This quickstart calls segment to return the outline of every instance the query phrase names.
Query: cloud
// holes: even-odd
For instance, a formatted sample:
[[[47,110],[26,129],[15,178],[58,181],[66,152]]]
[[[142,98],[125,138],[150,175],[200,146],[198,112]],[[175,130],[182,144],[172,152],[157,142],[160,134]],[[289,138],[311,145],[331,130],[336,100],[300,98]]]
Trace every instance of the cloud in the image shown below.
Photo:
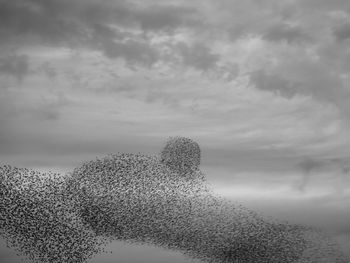
[[[263,69],[252,72],[250,75],[250,79],[253,84],[258,88],[264,90],[275,92],[279,94],[288,98],[290,98],[296,94],[297,94],[299,84],[295,82],[284,79],[282,76],[276,74],[274,75],[270,75],[263,70]]]
[[[57,75],[57,73],[55,69],[50,63],[46,61],[46,62],[43,63],[39,69],[40,70],[44,72],[46,76],[50,79],[54,79]]]
[[[111,42],[107,42],[103,43],[103,50],[107,57],[114,58],[123,58],[129,63],[132,65],[136,64],[140,64],[146,66],[150,66],[155,63],[158,59],[158,54],[156,50],[147,44],[139,42],[133,40],[129,40],[124,43]]]
[[[70,19],[65,20],[65,18],[61,12],[64,11],[62,4],[58,4],[58,2],[50,1],[45,2],[39,1],[3,1],[0,2],[0,11],[1,9],[0,20],[1,24],[0,29],[0,37],[4,43],[15,44],[15,46],[22,44],[29,44],[33,38],[36,43],[58,45],[72,37],[76,39],[81,35],[77,27],[77,24]],[[24,40],[24,43],[15,43],[19,40]]]
[[[200,23],[196,9],[192,7],[181,6],[171,5],[147,5],[147,7],[143,9],[136,11],[134,15],[139,22],[142,29],[146,31],[172,31],[178,28],[192,26],[194,26]]]
[[[345,41],[349,39],[350,37],[350,24],[344,24],[334,29],[333,33],[337,40],[340,41]]]
[[[324,12],[341,11],[350,12],[350,5],[348,1],[346,0],[335,0],[331,1],[323,0],[305,0],[307,1],[301,0],[297,0],[296,3],[299,7],[305,9],[305,12],[310,12],[308,11],[313,10],[315,13],[320,12]]]
[[[333,178],[338,178],[340,183],[341,184],[345,182],[347,174],[349,170],[348,163],[349,162],[348,158],[321,158],[317,159],[310,157],[306,157],[298,163],[297,166],[302,171],[303,175],[302,179],[298,187],[299,191],[305,191],[306,187],[310,184],[315,183],[310,181],[313,176],[317,181],[317,177],[321,177],[321,174],[325,173],[332,174]],[[339,192],[343,192],[345,185],[341,185],[340,186],[338,182],[338,186],[336,186]]]
[[[319,168],[327,164],[327,162],[325,161],[319,160],[315,160],[310,158],[306,158],[306,159],[299,163],[299,166],[303,172],[308,173],[309,173],[313,170],[317,168]]]
[[[299,163],[298,165],[301,169],[303,173],[302,176],[302,178],[297,187],[299,191],[304,192],[310,181],[311,176],[310,172],[327,164],[323,161],[320,161],[309,158],[306,158],[306,159]]]
[[[304,4],[298,1],[221,1],[217,3],[206,1],[195,1],[190,3],[182,1],[152,1],[147,3],[140,1],[104,1],[90,0],[86,1],[48,0],[8,1],[0,0],[3,12],[0,34],[5,41],[24,40],[16,42],[30,59],[31,65],[40,60],[41,70],[52,81],[44,85],[67,92],[82,106],[94,91],[94,106],[100,110],[106,100],[124,101],[127,109],[117,110],[127,112],[131,101],[140,107],[132,116],[136,116],[151,109],[162,113],[165,108],[169,121],[160,131],[154,131],[153,135],[180,132],[210,137],[216,134],[223,146],[229,141],[234,145],[241,144],[251,148],[268,147],[302,148],[332,140],[342,126],[340,112],[347,113],[347,80],[339,77],[343,73],[328,63],[338,63],[334,55],[323,53],[325,46],[334,47],[333,39],[325,28],[336,28],[329,12],[315,5],[315,12],[306,12],[301,8]],[[36,110],[34,106],[25,109],[40,119],[58,119],[60,110],[40,104],[43,110]],[[38,71],[27,88],[33,91],[33,96],[39,96],[35,86],[43,78]],[[59,50],[69,46],[87,60],[60,54]],[[178,112],[174,121],[179,125],[171,125],[173,110]],[[231,34],[236,28],[240,33],[235,38]],[[31,99],[22,97],[27,106]],[[92,60],[93,55],[98,57],[98,64],[94,64],[97,60]],[[337,55],[342,59],[344,48]],[[181,117],[186,126],[181,128]],[[317,22],[322,22],[320,27],[316,27]],[[75,86],[71,91],[66,86]],[[135,117],[134,121],[143,123]],[[41,111],[46,113],[39,117]],[[153,134],[147,130],[146,134]]]
[[[213,54],[211,50],[206,46],[202,44],[196,43],[194,45],[190,46],[184,43],[179,43],[175,46],[179,51],[180,55],[181,54],[184,65],[192,67],[200,70],[204,70],[204,71],[212,68],[216,66],[216,64],[219,59],[219,55],[215,54]]]
[[[16,89],[12,87],[10,89],[0,90],[0,143],[1,153],[13,153],[14,147],[21,138],[26,138],[26,136],[18,136],[14,135],[23,131],[28,132],[29,128],[34,128],[39,134],[50,129],[47,127],[42,127],[41,125],[50,123],[52,124],[60,119],[61,111],[66,107],[72,103],[62,92],[55,92],[39,89],[39,97],[36,90],[29,87],[25,89]],[[25,80],[25,85],[27,80]]]
[[[19,110],[19,114],[24,115],[28,115],[32,118],[37,119],[41,121],[53,121],[59,119],[61,109],[71,103],[67,98],[66,96],[61,93],[58,93],[46,98],[42,97],[40,102],[30,105]]]
[[[307,35],[301,28],[294,26],[287,25],[280,23],[267,28],[267,29],[265,33],[263,35],[265,39],[272,41],[285,41],[290,44],[295,44],[293,43],[300,44],[310,41],[310,36]]]
[[[146,65],[153,64],[158,58],[157,52],[149,41],[142,41],[135,30],[141,33],[165,31],[168,33],[186,25],[194,24],[196,11],[192,8],[173,5],[156,4],[148,5],[136,4],[129,1],[83,1],[79,0],[73,1],[62,1],[52,0],[44,1],[30,0],[25,2],[16,0],[12,1],[1,0],[0,5],[0,38],[3,42],[13,46],[30,45],[42,45],[78,47],[100,50],[111,58],[123,58],[130,64],[139,63]]]
[[[267,52],[266,57],[261,60],[265,62],[248,72],[251,82],[256,88],[273,92],[283,97],[290,98],[296,95],[310,96],[314,99],[323,103],[332,105],[338,108],[343,117],[347,118],[349,111],[348,103],[346,103],[350,95],[350,93],[346,86],[347,81],[343,81],[341,77],[342,73],[333,68],[330,68],[328,59],[320,57],[316,58],[311,54],[306,53],[304,49],[298,48],[272,46],[272,50]]]
[[[24,55],[19,55],[13,54],[15,55],[9,55],[4,57],[0,57],[0,74],[2,74],[9,75],[14,77],[20,81],[22,81],[23,77],[25,77],[30,71],[29,69],[28,56]]]

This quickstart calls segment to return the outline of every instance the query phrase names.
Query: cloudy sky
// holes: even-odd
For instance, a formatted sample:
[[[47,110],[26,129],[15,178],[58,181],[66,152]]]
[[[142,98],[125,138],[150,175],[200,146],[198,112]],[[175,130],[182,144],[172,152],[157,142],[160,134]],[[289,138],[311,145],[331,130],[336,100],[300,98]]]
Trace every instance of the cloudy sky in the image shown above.
[[[158,153],[169,136],[187,136],[197,141],[202,146],[202,169],[217,192],[268,214],[293,221],[318,225],[335,231],[338,239],[350,252],[350,180],[350,55],[350,0],[222,0],[218,1],[202,0],[102,0],[0,0],[0,163],[43,170],[69,171],[83,162],[109,153],[124,152]]]

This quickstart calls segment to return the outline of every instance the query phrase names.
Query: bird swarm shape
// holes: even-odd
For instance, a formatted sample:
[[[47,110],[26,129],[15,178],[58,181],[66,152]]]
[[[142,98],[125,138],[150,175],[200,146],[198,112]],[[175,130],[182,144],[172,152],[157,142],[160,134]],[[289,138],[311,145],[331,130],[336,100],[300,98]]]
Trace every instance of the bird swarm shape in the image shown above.
[[[118,154],[88,162],[65,176],[49,173],[41,173],[27,169],[15,168],[7,165],[0,167],[0,234],[6,238],[9,246],[15,249],[31,262],[86,262],[98,253],[103,253],[105,245],[114,240],[119,240],[141,244],[150,244],[182,252],[187,256],[207,262],[220,263],[228,262],[241,263],[347,263],[346,259],[335,244],[326,236],[314,229],[267,219],[248,209],[219,197],[212,193],[199,167],[201,155],[199,145],[190,139],[181,137],[169,138],[160,156],[148,156],[140,154]]]

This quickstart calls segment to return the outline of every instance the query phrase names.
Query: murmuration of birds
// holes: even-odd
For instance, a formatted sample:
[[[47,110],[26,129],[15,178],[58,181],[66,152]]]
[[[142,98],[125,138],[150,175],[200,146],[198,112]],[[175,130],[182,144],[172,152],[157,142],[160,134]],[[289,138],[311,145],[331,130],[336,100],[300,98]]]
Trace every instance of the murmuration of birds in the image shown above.
[[[22,258],[28,262],[53,263],[71,262],[78,263],[88,262],[97,254],[106,252],[106,245],[116,240],[132,243],[154,245],[163,248],[182,252],[186,257],[212,263],[338,263],[348,262],[336,244],[327,235],[316,229],[265,218],[257,213],[214,194],[200,169],[201,152],[198,143],[182,136],[169,139],[159,155],[153,156],[121,153],[88,162],[64,175],[53,173],[43,173],[24,168],[16,168],[8,165],[0,166],[0,234],[6,241],[8,246],[16,250]]]

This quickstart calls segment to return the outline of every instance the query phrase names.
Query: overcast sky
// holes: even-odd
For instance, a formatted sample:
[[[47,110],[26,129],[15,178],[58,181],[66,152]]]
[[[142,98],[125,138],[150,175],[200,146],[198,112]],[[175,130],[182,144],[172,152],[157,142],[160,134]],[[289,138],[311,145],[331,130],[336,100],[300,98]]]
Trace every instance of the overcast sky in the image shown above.
[[[45,170],[69,171],[86,160],[116,152],[140,152],[151,154],[158,153],[169,136],[186,136],[198,141],[202,150],[202,168],[217,191],[221,193],[256,207],[264,207],[273,214],[283,216],[283,204],[276,202],[283,200],[297,211],[296,220],[330,225],[350,244],[350,161],[350,0],[222,0],[218,1],[202,0],[103,0],[0,0],[0,163]],[[303,217],[305,210],[310,212],[309,220]],[[257,199],[266,201],[265,206],[257,203]]]

